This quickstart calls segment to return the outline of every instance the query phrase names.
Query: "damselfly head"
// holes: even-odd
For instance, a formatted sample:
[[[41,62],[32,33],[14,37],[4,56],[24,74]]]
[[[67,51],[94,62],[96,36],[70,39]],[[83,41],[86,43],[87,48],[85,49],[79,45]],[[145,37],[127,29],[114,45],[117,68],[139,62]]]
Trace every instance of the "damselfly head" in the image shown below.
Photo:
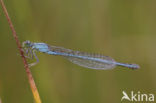
[[[33,43],[32,43],[28,40],[23,42],[22,47],[27,48],[29,48],[33,46]]]

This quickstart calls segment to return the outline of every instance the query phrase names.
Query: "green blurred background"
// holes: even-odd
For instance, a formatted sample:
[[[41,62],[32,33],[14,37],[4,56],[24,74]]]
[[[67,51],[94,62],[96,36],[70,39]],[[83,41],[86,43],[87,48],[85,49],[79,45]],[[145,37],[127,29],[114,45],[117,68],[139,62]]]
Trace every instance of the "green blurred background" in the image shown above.
[[[44,42],[52,45],[65,47],[70,49],[95,53],[99,53],[110,56],[121,62],[132,63],[138,63],[142,68],[138,70],[131,70],[121,67],[117,67],[112,70],[95,70],[89,69],[75,65],[61,57],[57,56],[48,55],[41,53],[37,53],[40,60],[39,64],[31,68],[32,73],[33,75],[43,103],[120,103],[123,90],[129,93],[133,91],[137,93],[139,91],[142,93],[151,93],[155,94],[156,88],[156,64],[156,0],[4,0],[5,3],[17,33],[21,42],[28,40],[35,42]],[[14,38],[12,36],[9,26],[2,10],[0,7],[0,97],[3,103],[34,103],[33,96],[28,81],[21,57],[17,54],[19,54]],[[122,102],[126,103],[129,101],[125,100]]]

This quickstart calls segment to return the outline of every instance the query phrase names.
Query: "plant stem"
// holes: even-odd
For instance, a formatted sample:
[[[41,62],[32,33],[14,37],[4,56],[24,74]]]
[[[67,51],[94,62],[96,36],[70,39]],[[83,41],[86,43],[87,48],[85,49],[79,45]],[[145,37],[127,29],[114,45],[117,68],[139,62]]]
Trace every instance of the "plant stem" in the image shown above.
[[[10,28],[12,32],[12,34],[15,40],[21,56],[23,61],[24,65],[27,75],[30,85],[30,86],[32,90],[33,95],[36,102],[37,103],[41,103],[41,100],[36,86],[31,72],[29,68],[28,64],[24,55],[24,53],[22,49],[21,45],[16,32],[13,25],[8,13],[4,3],[3,0],[0,0],[1,5],[7,20],[9,24]]]

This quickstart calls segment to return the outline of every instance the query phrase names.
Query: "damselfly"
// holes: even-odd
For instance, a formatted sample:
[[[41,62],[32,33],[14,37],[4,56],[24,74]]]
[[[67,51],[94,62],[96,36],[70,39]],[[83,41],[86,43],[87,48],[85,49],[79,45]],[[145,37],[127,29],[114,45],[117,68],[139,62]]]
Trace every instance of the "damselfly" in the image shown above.
[[[117,66],[121,66],[126,67],[133,69],[137,69],[141,67],[140,66],[136,64],[130,64],[117,62],[113,59],[110,57],[99,54],[93,54],[84,52],[76,51],[70,49],[62,48],[64,47],[51,46],[45,43],[35,43],[28,41],[24,41],[23,44],[23,49],[26,54],[28,54],[28,57],[35,57],[37,61],[34,63],[30,64],[30,66],[32,66],[38,63],[39,61],[38,57],[36,56],[35,51],[37,51],[52,55],[57,55],[62,56],[66,58],[73,63],[74,63],[83,67],[89,68],[92,69],[101,69],[105,70],[108,69],[112,69]]]

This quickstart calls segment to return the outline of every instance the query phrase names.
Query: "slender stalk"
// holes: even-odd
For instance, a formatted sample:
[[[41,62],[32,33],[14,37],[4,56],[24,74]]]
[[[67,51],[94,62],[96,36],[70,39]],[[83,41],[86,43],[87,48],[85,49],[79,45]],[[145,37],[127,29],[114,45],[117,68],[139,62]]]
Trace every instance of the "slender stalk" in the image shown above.
[[[24,55],[24,51],[23,53],[22,48],[16,32],[13,25],[8,13],[4,3],[3,0],[0,0],[1,5],[7,20],[9,24],[10,28],[12,32],[12,34],[15,40],[21,56],[23,61],[24,65],[27,75],[30,85],[30,86],[32,90],[33,95],[36,102],[37,103],[41,103],[41,100],[36,86],[31,72],[29,68],[28,64]]]

